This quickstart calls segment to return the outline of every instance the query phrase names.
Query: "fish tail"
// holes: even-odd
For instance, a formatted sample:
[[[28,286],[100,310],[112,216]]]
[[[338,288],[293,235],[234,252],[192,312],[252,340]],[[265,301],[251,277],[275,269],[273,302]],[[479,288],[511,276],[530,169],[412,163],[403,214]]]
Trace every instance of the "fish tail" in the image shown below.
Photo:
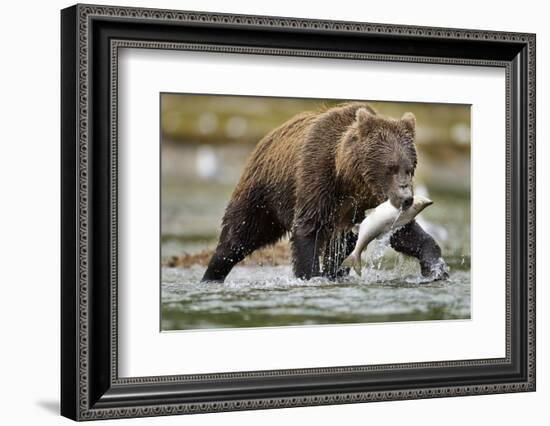
[[[352,253],[342,262],[342,266],[345,267],[353,267],[356,260],[354,254]]]
[[[361,276],[361,258],[352,252],[343,262],[342,265],[344,267],[349,267],[353,268],[357,275]]]

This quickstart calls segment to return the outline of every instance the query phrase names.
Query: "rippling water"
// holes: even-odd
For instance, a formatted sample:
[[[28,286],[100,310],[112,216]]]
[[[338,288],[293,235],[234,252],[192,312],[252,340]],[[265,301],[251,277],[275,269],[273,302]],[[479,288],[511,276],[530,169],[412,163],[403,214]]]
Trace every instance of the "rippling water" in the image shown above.
[[[162,268],[162,330],[173,330],[208,328],[223,328],[352,323],[454,319],[465,319],[470,317],[470,270],[451,270],[449,279],[444,281],[426,282],[419,276],[417,263],[401,261],[402,265],[388,269],[367,268],[360,277],[352,275],[335,282],[320,278],[304,281],[294,278],[290,266],[236,266],[223,284],[199,283],[205,268],[199,266],[188,268]]]

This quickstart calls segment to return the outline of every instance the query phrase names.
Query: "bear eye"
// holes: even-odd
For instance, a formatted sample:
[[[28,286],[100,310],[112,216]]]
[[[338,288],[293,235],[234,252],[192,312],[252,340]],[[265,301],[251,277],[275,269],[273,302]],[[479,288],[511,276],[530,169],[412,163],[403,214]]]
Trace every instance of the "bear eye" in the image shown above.
[[[394,165],[390,165],[392,166],[389,166],[388,171],[389,174],[397,174],[399,169],[398,166]]]

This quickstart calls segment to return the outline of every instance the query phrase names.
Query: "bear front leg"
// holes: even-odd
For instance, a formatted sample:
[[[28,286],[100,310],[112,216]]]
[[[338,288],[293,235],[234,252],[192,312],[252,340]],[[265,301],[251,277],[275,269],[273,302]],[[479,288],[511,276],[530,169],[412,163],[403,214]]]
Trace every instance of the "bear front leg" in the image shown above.
[[[431,236],[423,230],[421,226],[416,221],[412,221],[395,232],[390,239],[390,244],[395,250],[418,259],[420,263],[422,276],[430,277],[436,280],[444,279],[448,278],[448,268],[441,256],[441,250],[439,246]]]
[[[307,280],[315,276],[320,276],[319,257],[319,247],[324,244],[324,237],[322,231],[306,232],[299,228],[293,232],[291,243],[292,243],[292,257],[294,274],[298,278]]]

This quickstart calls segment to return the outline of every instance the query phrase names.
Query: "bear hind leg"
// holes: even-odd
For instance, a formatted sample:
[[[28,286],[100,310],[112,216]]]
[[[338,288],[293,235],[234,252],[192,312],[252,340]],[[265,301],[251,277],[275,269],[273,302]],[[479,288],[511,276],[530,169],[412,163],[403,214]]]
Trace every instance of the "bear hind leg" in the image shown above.
[[[262,247],[275,243],[283,237],[285,231],[272,214],[264,209],[237,209],[229,208],[224,219],[224,224],[217,247],[201,280],[205,282],[223,282],[234,266],[254,251]],[[241,215],[243,211],[247,213]]]

